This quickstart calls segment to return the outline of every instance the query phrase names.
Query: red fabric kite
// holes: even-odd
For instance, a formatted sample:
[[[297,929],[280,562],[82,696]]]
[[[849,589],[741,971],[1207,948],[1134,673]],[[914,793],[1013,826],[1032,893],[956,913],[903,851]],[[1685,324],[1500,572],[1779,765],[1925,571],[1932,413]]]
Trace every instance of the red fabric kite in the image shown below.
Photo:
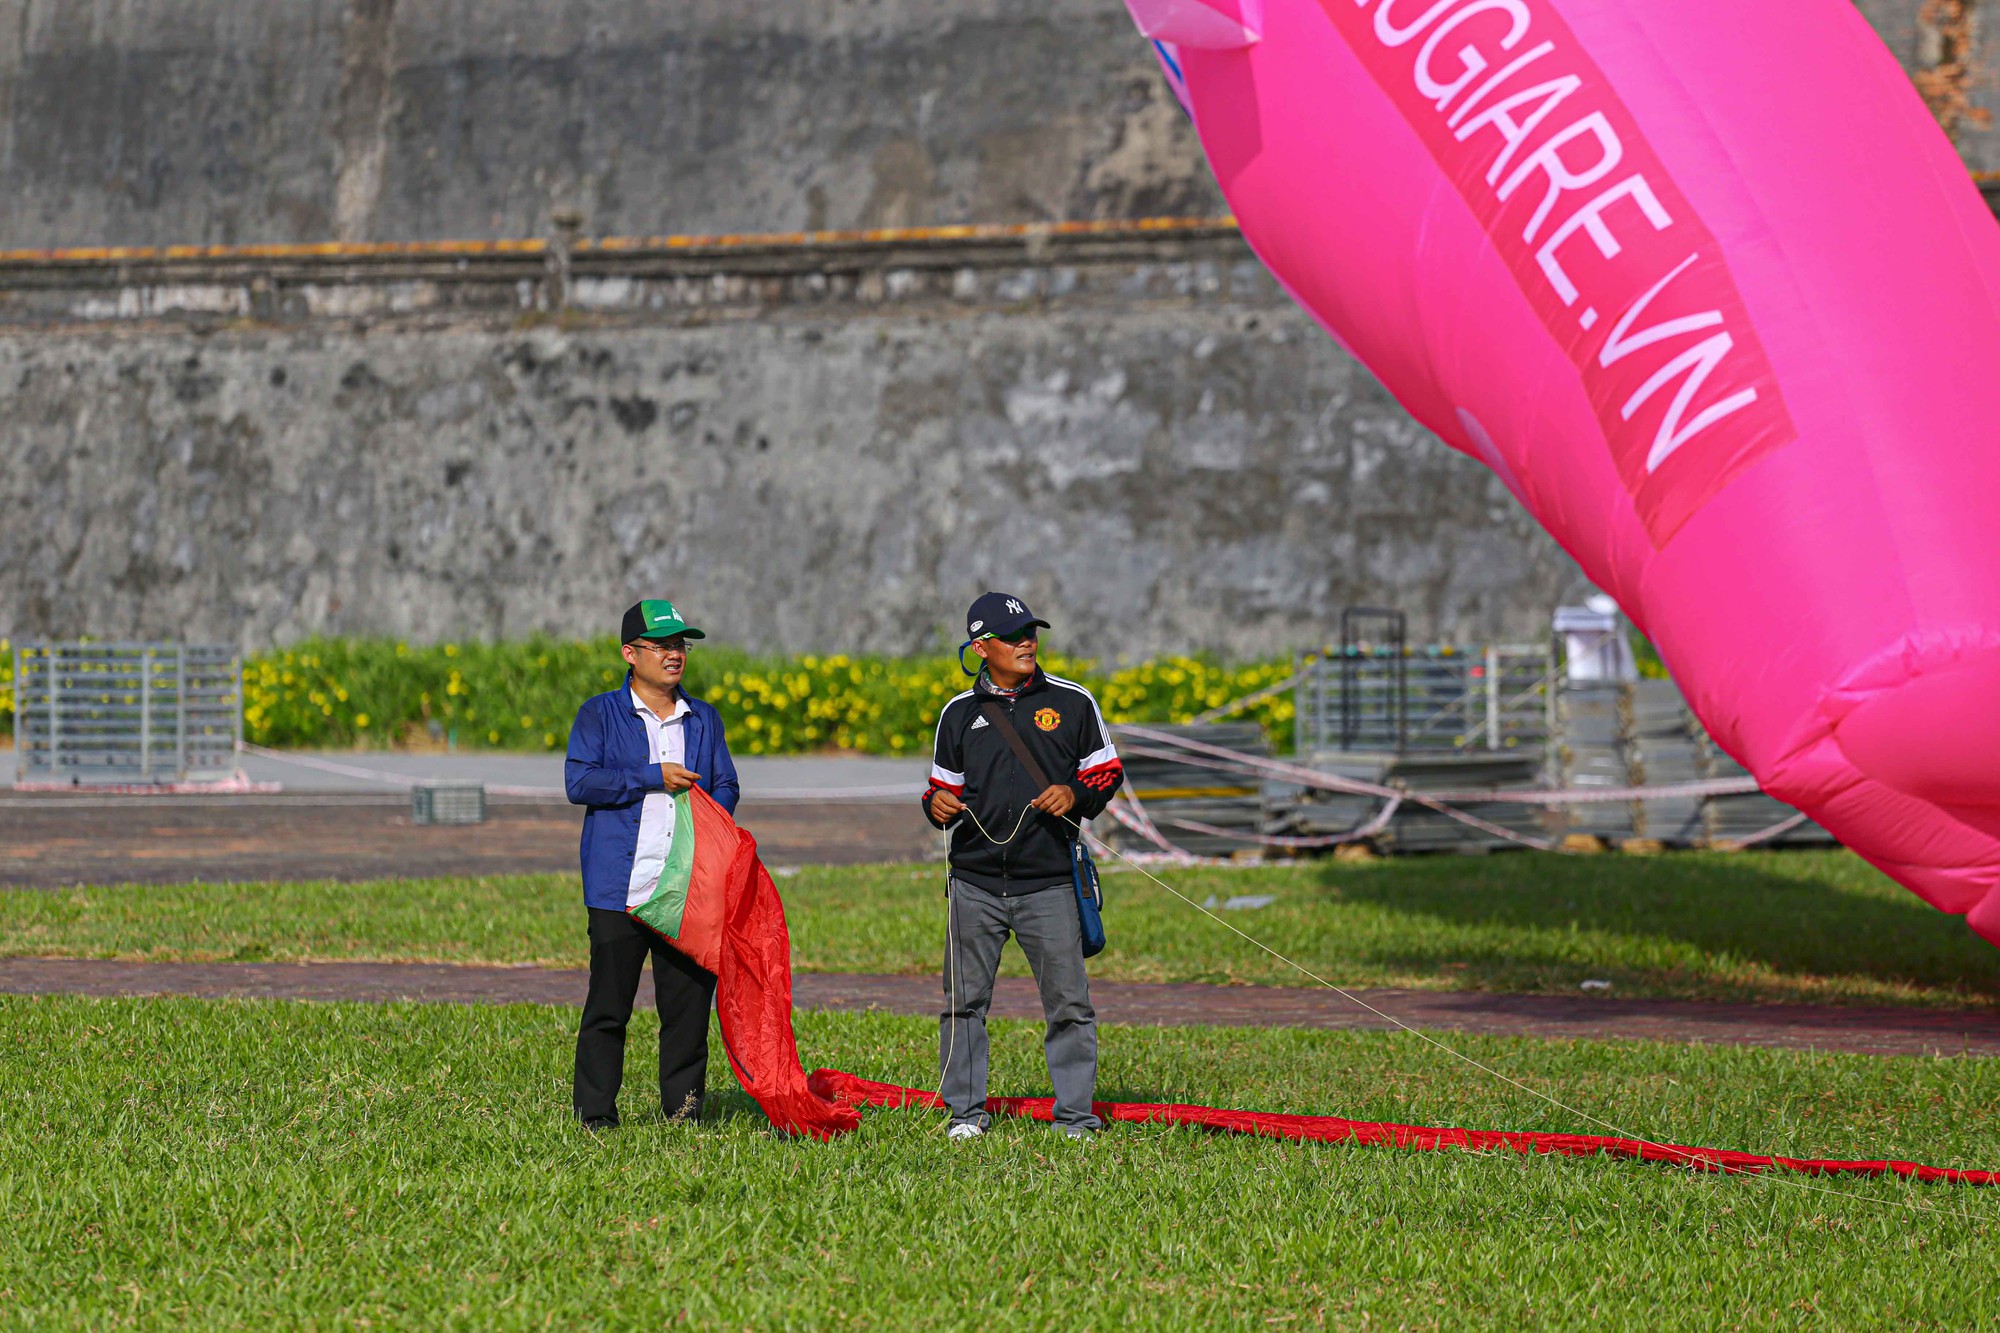
[[[789,937],[781,900],[748,832],[699,788],[677,795],[675,832],[659,885],[630,913],[718,978],[717,1003],[724,1043],[735,1075],[780,1131],[827,1140],[859,1127],[859,1106],[941,1108],[937,1094],[823,1069],[806,1078],[793,1029]],[[2000,1184],[2000,1172],[1941,1168],[1904,1161],[1842,1161],[1788,1158],[1602,1136],[1436,1128],[1315,1116],[1236,1111],[1190,1105],[1097,1103],[1093,1109],[1106,1121],[1171,1125],[1305,1141],[1348,1142],[1406,1148],[1618,1156],[1726,1173],[1779,1170],[1813,1174],[1891,1175],[1924,1181],[1982,1185]],[[987,1107],[997,1114],[1052,1120],[1050,1098],[992,1098]]]
[[[755,840],[704,792],[697,787],[675,797],[675,827],[667,862],[650,897],[628,911],[717,978],[716,1004],[725,1047],[735,1076],[780,1131],[826,1140],[856,1128],[861,1118],[855,1109],[819,1097],[808,1088],[793,1030],[789,936],[782,903],[770,875],[757,856]]]
[[[1451,1149],[1586,1156],[1599,1154],[1675,1164],[1728,1174],[1781,1170],[1812,1174],[1894,1175],[1929,1182],[2000,1185],[2000,1172],[1932,1167],[1908,1161],[1847,1161],[1789,1158],[1593,1135],[1470,1130],[1350,1120],[1338,1117],[1236,1111],[1181,1104],[1098,1103],[1092,1108],[1103,1120],[1203,1128],[1217,1131],[1317,1142],[1346,1142],[1424,1150]],[[937,1094],[859,1078],[836,1070],[821,1069],[809,1080],[815,1092],[854,1105],[943,1109]],[[990,1098],[987,1107],[993,1113],[1052,1121],[1052,1098]]]

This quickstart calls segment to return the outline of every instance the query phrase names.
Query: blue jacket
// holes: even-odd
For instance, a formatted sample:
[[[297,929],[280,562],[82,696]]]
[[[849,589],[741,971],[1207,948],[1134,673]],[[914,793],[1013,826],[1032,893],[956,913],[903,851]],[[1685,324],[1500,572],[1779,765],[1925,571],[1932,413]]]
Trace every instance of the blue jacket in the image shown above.
[[[649,762],[646,726],[631,704],[629,675],[625,684],[612,691],[592,697],[580,709],[570,732],[566,765],[566,787],[569,801],[587,807],[582,829],[580,855],[585,904],[590,907],[624,910],[634,862],[643,801],[647,793],[665,791],[658,764]],[[739,783],[716,709],[682,692],[691,710],[684,721],[685,767],[701,775],[699,785],[732,815],[739,799]]]

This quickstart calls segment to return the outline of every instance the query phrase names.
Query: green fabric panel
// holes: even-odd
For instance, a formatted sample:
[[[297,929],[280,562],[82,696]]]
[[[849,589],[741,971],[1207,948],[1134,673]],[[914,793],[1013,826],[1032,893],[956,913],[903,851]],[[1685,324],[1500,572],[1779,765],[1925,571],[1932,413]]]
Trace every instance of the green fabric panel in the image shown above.
[[[655,889],[647,901],[631,911],[633,915],[660,934],[669,938],[678,938],[686,908],[695,851],[695,839],[690,796],[685,790],[675,796],[674,832],[668,856]]]

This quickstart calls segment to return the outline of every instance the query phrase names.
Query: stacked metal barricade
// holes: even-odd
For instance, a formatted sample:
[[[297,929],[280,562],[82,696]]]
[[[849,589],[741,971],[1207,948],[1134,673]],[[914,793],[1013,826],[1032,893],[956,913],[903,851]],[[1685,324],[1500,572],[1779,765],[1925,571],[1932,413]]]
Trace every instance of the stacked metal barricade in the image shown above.
[[[23,643],[15,651],[15,709],[16,785],[22,786],[204,783],[234,778],[242,725],[241,665],[235,649],[211,645],[108,643]]]
[[[1715,792],[1716,782],[1750,786],[1746,772],[1715,747],[1670,679],[1641,679],[1624,624],[1608,598],[1557,611],[1550,646],[1408,647],[1398,613],[1360,608],[1343,617],[1343,646],[1300,662],[1296,682],[1296,766],[1371,789],[1338,792],[1256,766],[1273,752],[1266,735],[1251,723],[1149,728],[1154,735],[1119,734],[1131,793],[1144,813],[1118,836],[1146,840],[1149,819],[1154,846],[1205,856],[1236,855],[1259,848],[1304,851],[1358,839],[1381,851],[1477,853],[1512,846],[1550,846],[1579,837],[1626,848],[1830,843],[1828,833],[1756,790]],[[1173,744],[1174,737],[1211,748],[1207,753]]]
[[[1230,771],[1217,761],[1141,739],[1114,725],[1113,736],[1124,763],[1126,790],[1141,804],[1146,814],[1175,846],[1199,857],[1225,857],[1259,848],[1258,836],[1283,830],[1291,802],[1283,787],[1254,775]],[[1254,723],[1212,723],[1174,726],[1153,724],[1147,730],[1190,739],[1252,757],[1269,758],[1274,751],[1261,725]],[[1144,847],[1131,835],[1114,827],[1112,820],[1099,820],[1100,832],[1123,847]]]
[[[1672,680],[1652,679],[1562,689],[1558,697],[1558,726],[1552,751],[1551,784],[1565,788],[1662,788],[1748,777],[1747,771],[1714,745]],[[1673,847],[1727,846],[1777,828],[1797,812],[1773,798],[1755,792],[1741,795],[1682,795],[1563,807],[1563,830],[1619,843],[1642,841]],[[1815,823],[1805,821],[1763,841],[1765,845],[1831,844],[1832,836]]]
[[[1454,807],[1494,827],[1485,829],[1414,802],[1405,802],[1387,828],[1368,841],[1382,850],[1478,852],[1548,837],[1548,811],[1541,805],[1461,799],[1468,792],[1534,791],[1543,785],[1549,727],[1550,649],[1536,645],[1496,645],[1470,651],[1449,646],[1410,648],[1403,644],[1400,618],[1376,611],[1371,617],[1388,631],[1379,642],[1363,641],[1351,633],[1338,651],[1301,665],[1295,726],[1300,763],[1337,776],[1416,793],[1459,793]],[[1289,830],[1300,837],[1327,838],[1365,826],[1383,807],[1380,798],[1311,790],[1299,792]]]

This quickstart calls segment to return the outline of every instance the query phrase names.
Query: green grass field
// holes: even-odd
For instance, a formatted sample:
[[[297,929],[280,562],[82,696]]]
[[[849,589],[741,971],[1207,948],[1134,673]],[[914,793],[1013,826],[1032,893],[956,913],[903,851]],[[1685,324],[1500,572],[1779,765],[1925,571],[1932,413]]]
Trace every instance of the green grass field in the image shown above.
[[[1197,899],[1274,894],[1274,905],[1221,916],[1338,984],[1573,994],[1585,978],[1611,980],[1615,995],[2000,1008],[2000,953],[1843,851],[1580,858],[1524,854],[1164,872],[1169,882]],[[586,953],[574,879],[543,876],[371,883],[99,888],[47,893],[0,893],[0,954],[202,960],[376,959],[581,965]],[[780,880],[793,930],[795,964],[801,971],[931,973],[941,964],[943,917],[941,867],[806,868]],[[1093,976],[1116,980],[1302,984],[1303,978],[1133,873],[1107,876],[1109,950],[1093,963]]]
[[[871,1112],[860,1132],[832,1146],[774,1140],[716,1060],[710,1121],[670,1126],[646,1114],[649,1022],[640,1021],[622,1131],[598,1140],[573,1129],[565,1114],[573,1014],[555,1009],[0,999],[0,1324],[10,1328],[529,1328],[929,1326],[959,1328],[1968,1327],[2000,1318],[2000,1193],[1894,1182],[1785,1183],[1629,1163],[1287,1144],[1122,1125],[1079,1147],[1032,1123],[1004,1122],[985,1141],[953,1146],[926,1112]],[[1464,1039],[1466,1049],[1632,1130],[1706,1144],[1831,1156],[1889,1153],[1949,1165],[2000,1164],[2000,1061],[1887,1060],[1734,1049]],[[1580,1129],[1568,1117],[1406,1040],[1379,1034],[1108,1029],[1101,1094],[1486,1127]],[[929,1023],[870,1015],[802,1015],[806,1059],[918,1084],[935,1069]],[[996,1033],[995,1091],[1033,1091],[1045,1085],[1034,1028],[1014,1023]]]

